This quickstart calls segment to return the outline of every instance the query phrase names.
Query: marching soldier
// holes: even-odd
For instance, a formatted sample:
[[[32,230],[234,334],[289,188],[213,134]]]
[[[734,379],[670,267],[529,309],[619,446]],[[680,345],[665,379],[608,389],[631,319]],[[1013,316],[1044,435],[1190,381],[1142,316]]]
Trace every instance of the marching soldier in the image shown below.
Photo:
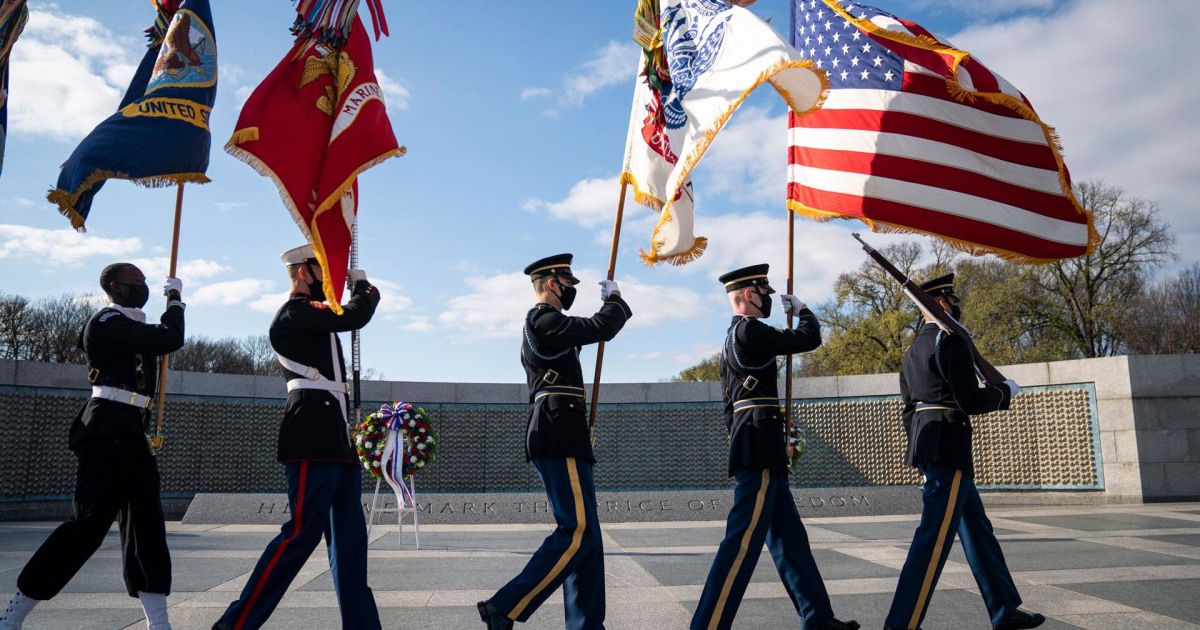
[[[957,532],[996,630],[1013,630],[1038,627],[1045,621],[1044,616],[1017,609],[1022,602],[973,481],[971,416],[1007,409],[1020,388],[1011,379],[1000,386],[990,385],[981,387],[971,350],[962,338],[943,332],[928,313],[925,322],[904,357],[899,379],[903,406],[902,420],[908,439],[906,462],[922,471],[924,478],[922,517],[914,535],[885,626],[890,629],[916,629],[920,625]],[[961,317],[961,300],[954,290],[954,274],[948,274],[919,285],[956,319]]]
[[[605,615],[604,564],[593,478],[594,459],[587,420],[583,376],[578,357],[581,345],[612,340],[632,314],[613,281],[600,281],[603,305],[593,317],[570,317],[561,312],[571,308],[579,280],[571,273],[572,254],[562,254],[538,260],[523,270],[531,279],[538,301],[526,316],[523,333],[521,361],[528,379],[531,410],[526,439],[526,458],[533,463],[543,482],[558,526],[529,560],[523,571],[488,600],[477,603],[481,618],[492,630],[513,628],[513,621],[525,622],[559,586],[563,586],[567,630],[602,629]]]
[[[166,599],[171,587],[171,567],[160,495],[160,475],[147,441],[151,405],[154,401],[159,357],[179,349],[184,344],[184,304],[180,301],[181,281],[168,277],[163,287],[169,303],[158,324],[148,324],[142,309],[150,295],[143,273],[133,264],[118,262],[104,267],[99,282],[111,301],[85,324],[78,343],[87,357],[92,393],[70,426],[69,445],[78,458],[73,518],[56,528],[27,563],[17,579],[18,590],[0,617],[0,630],[20,629],[26,615],[38,602],[55,597],[99,547],[118,516],[122,543],[123,572],[128,594],[141,600],[150,630],[170,630]]]
[[[291,281],[292,296],[280,309],[270,327],[270,339],[287,376],[288,397],[279,431],[277,460],[284,464],[291,517],[264,551],[237,601],[233,602],[214,626],[214,630],[259,628],[266,622],[288,587],[324,535],[329,549],[329,560],[344,628],[367,630],[381,628],[376,602],[367,583],[367,547],[366,526],[361,503],[361,471],[355,448],[351,445],[344,362],[338,333],[362,328],[371,320],[381,296],[361,270],[350,269],[347,283],[353,285],[353,295],[339,317],[323,301],[322,271],[311,246],[305,245],[288,251],[281,255]]]
[[[793,330],[778,330],[759,320],[770,316],[772,290],[767,279],[768,264],[759,264],[732,271],[720,277],[732,305],[733,317],[722,353],[721,370],[727,427],[730,441],[728,472],[736,481],[733,504],[728,517],[726,534],[717,551],[691,624],[693,630],[730,628],[765,542],[805,628],[812,630],[857,630],[858,622],[837,620],[789,488],[786,422],[780,410],[776,356],[812,351],[821,344],[819,321],[808,308],[793,295],[780,296],[786,313],[798,315],[798,323]]]

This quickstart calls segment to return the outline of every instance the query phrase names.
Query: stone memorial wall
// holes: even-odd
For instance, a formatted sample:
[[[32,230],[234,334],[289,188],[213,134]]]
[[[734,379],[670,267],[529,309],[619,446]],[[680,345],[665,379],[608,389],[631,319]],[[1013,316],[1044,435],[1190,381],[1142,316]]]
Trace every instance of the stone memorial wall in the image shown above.
[[[975,419],[975,453],[980,489],[1013,492],[1014,501],[1038,502],[1037,496],[1066,495],[1111,502],[1200,497],[1200,358],[1192,357],[1129,357],[1005,367],[1024,387],[1011,410]],[[159,456],[165,496],[189,497],[197,493],[281,492],[284,488],[282,469],[275,461],[275,437],[284,391],[281,379],[172,372],[166,406],[166,447]],[[604,385],[596,433],[596,484],[600,491],[667,491],[730,488],[726,472],[726,438],[717,383],[649,383]],[[380,403],[404,399],[427,409],[442,440],[437,460],[417,477],[421,491],[438,493],[528,492],[541,489],[535,473],[523,458],[523,433],[527,416],[524,385],[386,382],[364,382],[365,410],[377,409]],[[807,451],[792,479],[798,488],[901,486],[919,483],[917,472],[903,464],[904,443],[895,375],[800,379],[794,381],[796,419],[806,432]],[[66,430],[87,393],[83,367],[0,360],[0,503],[69,498],[74,485],[74,458],[66,446]]]

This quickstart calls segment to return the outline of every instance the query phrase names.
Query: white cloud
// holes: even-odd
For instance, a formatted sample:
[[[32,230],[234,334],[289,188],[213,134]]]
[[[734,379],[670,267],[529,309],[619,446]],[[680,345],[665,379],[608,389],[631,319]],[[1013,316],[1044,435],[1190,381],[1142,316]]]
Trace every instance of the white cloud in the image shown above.
[[[734,114],[729,123],[716,137],[696,171],[695,184],[698,196],[720,195],[737,204],[753,204],[759,206],[778,206],[786,193],[787,167],[787,114],[772,116],[765,109],[747,106],[741,108]]]
[[[651,329],[665,324],[675,326],[687,321],[704,319],[710,312],[708,301],[695,291],[687,288],[665,284],[650,283],[618,273],[616,279],[623,298],[627,301],[634,313],[625,330]],[[586,268],[575,269],[575,275],[586,280],[578,287],[579,295],[569,315],[589,316],[599,310],[601,304],[598,280],[607,276],[604,271]]]
[[[185,282],[185,292],[189,283],[215,276],[225,272],[231,271],[231,267],[217,262],[203,259],[193,259],[177,261],[176,276]],[[152,285],[160,279],[166,277],[170,267],[168,256],[151,258],[135,258],[127,261],[137,266],[148,279],[148,282]]]
[[[524,88],[521,93],[521,100],[549,98],[557,94],[556,102],[562,107],[578,107],[583,105],[587,97],[596,92],[615,84],[627,83],[631,84],[636,72],[636,63],[643,50],[636,44],[611,41],[598,51],[594,57],[586,61],[570,75],[564,78],[560,87],[553,89],[542,86],[533,86]]]
[[[278,293],[262,294],[255,299],[247,303],[247,306],[254,311],[272,314],[276,313],[280,308],[290,297],[290,287],[289,289]]]
[[[688,348],[675,351],[655,351],[644,353],[630,353],[625,355],[625,359],[632,361],[651,361],[668,363],[682,368],[694,365],[721,351],[720,345],[697,343]]]
[[[235,91],[235,99],[237,103],[237,108],[239,111],[253,93],[255,86],[248,85],[239,87]]]
[[[1137,196],[1160,202],[1166,218],[1182,231],[1193,232],[1200,228],[1200,203],[1192,192],[1200,172],[1192,155],[1200,142],[1200,128],[1188,122],[1200,108],[1200,90],[1178,70],[1196,65],[1197,57],[1189,29],[1164,27],[1163,15],[1174,24],[1200,24],[1200,4],[1191,0],[1165,0],[1154,5],[1154,11],[1129,11],[1127,4],[1114,0],[1073,0],[1051,15],[1016,18],[971,28],[952,36],[953,43],[968,50],[1023,91],[1046,122],[1056,127],[1063,141],[1066,159],[1074,181],[1103,178]],[[1153,42],[1153,54],[1134,54],[1112,42]],[[1155,63],[1157,58],[1171,63]]]
[[[33,200],[23,197],[10,197],[3,200],[3,205],[7,208],[29,208],[34,207],[35,203]]]
[[[266,280],[252,279],[242,279],[203,285],[191,292],[187,292],[188,288],[185,284],[185,301],[190,305],[214,305],[227,306],[241,304],[250,296],[257,296],[274,288],[274,283]]]
[[[403,287],[396,283],[385,279],[371,278],[370,281],[380,290],[381,300],[376,311],[376,316],[388,320],[395,320],[396,316],[411,307],[413,302],[411,298],[402,293]],[[348,300],[350,296],[349,291],[344,295],[344,299]]]
[[[752,264],[770,263],[770,282],[781,294],[786,289],[787,269],[787,218],[784,210],[776,216],[759,212],[714,216],[697,215],[696,233],[709,238],[709,245],[703,256],[696,261],[680,268],[684,274],[704,274],[718,291],[710,298],[726,308],[725,296],[719,290],[716,278],[728,271]],[[848,222],[818,223],[797,217],[795,224],[794,278],[793,292],[808,303],[814,304],[831,296],[833,283],[839,273],[857,267],[864,259],[860,249],[846,228],[866,229],[861,224]]]
[[[221,211],[228,211],[247,207],[251,204],[244,202],[214,202],[214,206]]]
[[[450,330],[457,331],[456,341],[519,337],[524,318],[536,299],[531,289],[529,278],[520,272],[465,279],[472,293],[454,297],[447,301],[445,310],[438,317],[438,323]],[[651,329],[665,324],[672,325],[705,317],[710,311],[703,298],[691,289],[663,284],[654,284],[618,275],[617,279],[622,294],[635,312],[626,329]],[[578,296],[568,315],[590,316],[600,308],[599,286],[595,281],[585,280],[578,288]],[[574,273],[581,278],[604,278],[602,271],[586,268],[577,268]]]
[[[444,311],[436,317],[439,324],[449,330],[458,332],[455,341],[495,338],[512,338],[519,334],[523,324],[523,319],[533,302],[529,278],[521,272],[516,272],[486,277],[469,277],[464,280],[473,292],[457,296],[447,300]]]
[[[914,0],[911,9],[904,9],[905,13],[899,16],[908,19],[914,19],[916,15],[929,12],[952,12],[964,13],[971,17],[988,16],[1000,16],[1020,12],[1034,10],[1047,10],[1053,8],[1056,0],[990,0],[983,2],[976,0]],[[912,15],[907,14],[910,10]]]
[[[88,133],[94,126],[114,112],[135,70],[140,51],[133,46],[123,47],[116,36],[99,22],[91,18],[32,7],[28,24],[12,54],[10,84],[10,128],[21,129],[22,133],[47,135],[57,139],[73,139]]]
[[[542,87],[527,87],[522,90],[520,97],[521,100],[530,100],[530,99],[547,97],[553,94],[553,89]]]
[[[432,324],[427,316],[415,316],[410,318],[408,322],[401,325],[400,329],[414,332],[433,332],[437,328]]]
[[[142,246],[140,239],[136,238],[109,239],[80,233],[68,228],[53,230],[6,224],[0,224],[0,259],[21,259],[67,266],[77,266],[87,259],[102,256],[113,259],[128,255],[140,250]]]
[[[387,106],[396,108],[402,110],[407,110],[409,107],[410,92],[398,81],[387,76],[382,69],[377,67],[375,70],[377,81],[384,94]]]
[[[533,211],[544,208],[552,217],[575,222],[586,227],[592,227],[613,221],[620,188],[619,175],[605,179],[585,179],[574,184],[564,200],[553,202],[548,202],[537,199],[530,199],[522,203],[522,210]]]

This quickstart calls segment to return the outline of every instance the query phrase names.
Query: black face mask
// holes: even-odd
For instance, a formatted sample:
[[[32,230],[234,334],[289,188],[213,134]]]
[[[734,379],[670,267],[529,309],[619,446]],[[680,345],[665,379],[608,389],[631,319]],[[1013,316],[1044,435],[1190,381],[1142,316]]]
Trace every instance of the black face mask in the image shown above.
[[[562,309],[566,311],[570,309],[577,295],[577,289],[573,286],[569,286],[565,285],[560,285],[562,289],[560,293],[557,296],[562,304]]]
[[[314,273],[312,267],[308,265],[305,266],[312,278],[314,278],[307,286],[313,299],[324,300],[325,296],[323,286],[323,281],[319,273]]]
[[[147,284],[132,284],[120,283],[121,286],[126,287],[127,291],[123,296],[129,303],[129,307],[140,309],[148,302],[150,292]]]
[[[772,301],[769,293],[758,293],[761,303],[760,310],[762,313],[762,318],[769,318],[772,308]]]
[[[962,319],[962,310],[959,304],[952,304],[951,307],[950,313],[955,320],[961,323]]]

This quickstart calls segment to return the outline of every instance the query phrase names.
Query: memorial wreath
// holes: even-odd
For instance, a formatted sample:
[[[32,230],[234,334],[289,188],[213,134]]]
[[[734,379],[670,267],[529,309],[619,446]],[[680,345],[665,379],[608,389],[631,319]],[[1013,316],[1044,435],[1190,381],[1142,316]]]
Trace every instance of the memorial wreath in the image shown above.
[[[355,441],[360,462],[372,476],[379,477],[383,475],[382,460],[390,431],[399,431],[404,441],[398,447],[402,468],[399,475],[405,477],[425,468],[433,461],[440,437],[432,428],[431,421],[425,410],[406,402],[397,402],[391,405],[383,404],[378,412],[370,414],[359,426]]]
[[[789,468],[794,471],[798,468],[799,463],[803,456],[806,450],[806,439],[803,429],[795,421],[787,421],[787,450],[789,458]]]

